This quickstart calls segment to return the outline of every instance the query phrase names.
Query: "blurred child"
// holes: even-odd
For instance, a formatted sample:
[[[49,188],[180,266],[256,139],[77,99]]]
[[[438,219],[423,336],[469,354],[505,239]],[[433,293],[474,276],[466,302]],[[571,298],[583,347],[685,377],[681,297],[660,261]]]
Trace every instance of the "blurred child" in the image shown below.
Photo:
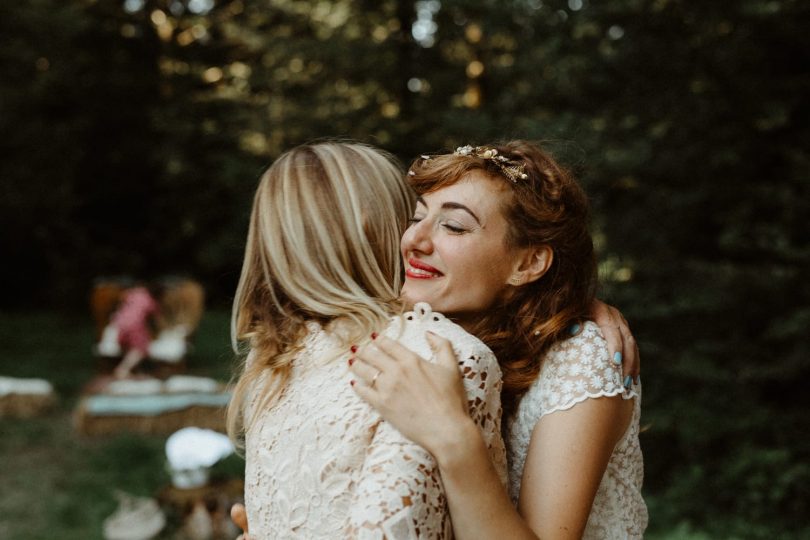
[[[124,357],[114,371],[115,378],[126,378],[130,376],[133,370],[146,358],[152,337],[151,325],[155,326],[159,325],[161,316],[159,304],[148,288],[143,286],[137,286],[124,291],[120,305],[111,318],[111,325],[118,330],[118,342],[122,349]]]

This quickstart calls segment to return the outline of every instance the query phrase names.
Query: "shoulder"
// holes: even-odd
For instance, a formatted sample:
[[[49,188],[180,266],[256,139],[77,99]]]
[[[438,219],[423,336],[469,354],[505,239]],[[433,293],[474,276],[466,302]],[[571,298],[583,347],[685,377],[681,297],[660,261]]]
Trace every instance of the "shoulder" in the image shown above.
[[[586,321],[574,335],[567,339],[555,343],[548,351],[543,360],[543,371],[561,370],[566,371],[600,371],[607,367],[611,367],[607,343],[597,325],[590,321]]]
[[[537,379],[524,397],[520,407],[532,409],[535,414],[543,415],[555,411],[568,409],[588,398],[607,397],[621,395],[626,398],[634,397],[622,386],[621,375],[621,366],[614,365],[610,358],[607,344],[597,325],[586,321],[577,334],[552,346],[543,358],[540,372]]]
[[[394,317],[385,334],[398,341],[428,359],[432,352],[425,337],[425,332],[429,331],[450,341],[460,364],[481,369],[500,371],[494,354],[489,347],[476,337],[440,313],[433,311],[429,304],[422,302],[415,305],[413,309],[398,317]]]

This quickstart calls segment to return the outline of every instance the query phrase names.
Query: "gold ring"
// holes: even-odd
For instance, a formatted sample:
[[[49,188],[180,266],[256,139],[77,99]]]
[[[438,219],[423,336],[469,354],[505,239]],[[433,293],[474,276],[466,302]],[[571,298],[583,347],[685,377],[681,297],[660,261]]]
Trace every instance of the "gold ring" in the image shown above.
[[[381,372],[379,369],[372,379],[371,383],[370,384],[370,388],[374,388],[375,384],[377,379],[381,373]]]

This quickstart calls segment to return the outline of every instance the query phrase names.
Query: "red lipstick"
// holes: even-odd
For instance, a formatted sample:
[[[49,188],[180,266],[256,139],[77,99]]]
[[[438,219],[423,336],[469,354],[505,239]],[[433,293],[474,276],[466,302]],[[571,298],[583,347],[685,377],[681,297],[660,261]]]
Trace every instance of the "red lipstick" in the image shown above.
[[[411,278],[418,279],[431,279],[431,278],[443,276],[442,272],[435,268],[415,258],[411,258],[407,261],[409,266],[406,270],[406,275]]]

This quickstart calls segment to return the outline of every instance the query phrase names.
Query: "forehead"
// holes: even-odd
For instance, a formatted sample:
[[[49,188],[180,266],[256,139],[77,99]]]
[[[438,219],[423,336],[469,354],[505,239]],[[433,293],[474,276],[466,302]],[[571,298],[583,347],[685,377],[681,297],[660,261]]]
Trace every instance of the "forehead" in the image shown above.
[[[456,182],[431,192],[425,193],[421,196],[430,207],[435,200],[439,205],[449,201],[475,207],[481,211],[495,211],[499,210],[511,194],[509,186],[499,178],[494,178],[481,170],[474,170],[466,173]]]

